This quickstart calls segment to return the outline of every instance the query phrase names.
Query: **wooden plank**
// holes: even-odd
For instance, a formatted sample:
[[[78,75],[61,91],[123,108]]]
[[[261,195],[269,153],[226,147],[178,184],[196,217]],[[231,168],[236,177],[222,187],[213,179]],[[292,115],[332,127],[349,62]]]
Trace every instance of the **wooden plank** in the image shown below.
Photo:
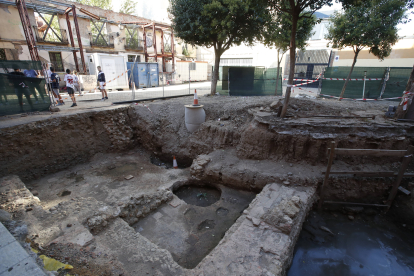
[[[326,201],[324,203],[330,204],[334,204],[349,205],[367,206],[382,207],[388,207],[388,205],[382,204],[373,204],[361,203],[345,202]]]
[[[398,191],[398,187],[399,187],[404,174],[413,156],[414,150],[414,146],[409,146],[408,150],[406,152],[407,156],[404,156],[398,175],[396,180],[391,191],[387,201],[388,207],[388,211],[391,206],[392,202],[394,199]]]
[[[392,171],[380,172],[375,172],[369,171],[371,172],[365,171],[331,171],[330,174],[348,174],[359,175],[363,175],[381,177],[392,177],[396,174]],[[323,175],[326,172],[322,172]]]
[[[331,115],[313,115],[306,118],[345,118],[343,119],[347,118],[352,119],[352,118],[357,119],[372,119],[374,120],[376,116],[375,115],[369,116],[349,116]]]
[[[398,188],[399,192],[400,191],[406,195],[410,195],[411,193],[411,192],[400,186]]]
[[[389,157],[404,157],[408,151],[404,150],[390,150],[370,149],[354,149],[342,148],[338,148],[334,150],[337,155],[345,155],[366,156],[370,156]],[[328,151],[329,153],[329,148]]]
[[[396,173],[391,171],[381,172],[353,171],[332,171],[331,170],[330,175],[351,174],[364,176],[371,177],[391,177],[398,176],[398,173]],[[414,173],[406,173],[402,176],[407,178],[414,177]],[[322,174],[325,174],[325,172],[322,172]]]
[[[335,154],[335,143],[336,142],[332,141],[330,147],[330,153],[327,168],[325,175],[325,178],[321,188],[320,195],[320,197],[318,207],[320,209],[322,208],[323,200],[323,196],[324,190],[328,182],[331,168]]]

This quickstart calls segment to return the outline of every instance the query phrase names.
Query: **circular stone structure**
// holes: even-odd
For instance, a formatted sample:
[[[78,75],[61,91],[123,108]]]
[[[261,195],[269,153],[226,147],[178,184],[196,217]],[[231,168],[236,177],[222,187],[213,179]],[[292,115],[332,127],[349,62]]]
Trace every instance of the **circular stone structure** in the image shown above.
[[[188,204],[204,207],[210,206],[219,200],[221,196],[221,191],[217,188],[213,186],[201,186],[185,185],[176,189],[173,193]]]
[[[187,130],[191,133],[195,131],[199,128],[201,124],[205,122],[205,119],[206,115],[202,105],[185,105],[185,123]]]

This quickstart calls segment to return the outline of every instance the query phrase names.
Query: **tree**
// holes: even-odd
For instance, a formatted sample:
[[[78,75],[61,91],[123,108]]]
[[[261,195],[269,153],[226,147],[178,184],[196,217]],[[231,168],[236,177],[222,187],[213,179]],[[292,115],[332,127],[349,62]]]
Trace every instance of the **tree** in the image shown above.
[[[330,42],[334,48],[342,49],[346,47],[352,47],[354,54],[353,62],[351,68],[340,95],[340,101],[343,96],[348,82],[354,68],[358,55],[362,49],[369,48],[369,52],[382,60],[386,57],[390,55],[392,46],[399,40],[397,24],[404,22],[406,9],[404,1],[398,0],[369,0],[357,6],[353,6],[346,8],[343,14],[336,12],[332,19],[332,23],[328,28],[328,33],[326,37]]]
[[[111,10],[112,8],[112,0],[74,0],[75,2],[80,3],[86,5],[92,6],[99,7],[106,10]]]
[[[278,50],[277,65],[277,74],[275,94],[276,96],[278,87],[279,77],[279,70],[281,61],[284,55],[290,47],[290,43],[292,26],[292,21],[289,15],[285,13],[276,13],[273,20],[268,24],[267,31],[264,35],[264,44],[270,47],[274,47]],[[309,17],[304,17],[298,20],[298,24],[296,36],[295,40],[297,49],[305,50],[306,42],[313,34],[312,29],[317,22],[316,16]]]
[[[174,31],[177,36],[189,44],[214,48],[215,59],[211,90],[213,96],[216,92],[220,59],[221,55],[233,45],[239,45],[243,43],[251,45],[257,40],[261,40],[264,30],[264,25],[271,19],[270,14],[266,0],[170,0],[170,6],[168,10]]]
[[[132,0],[124,0],[121,5],[120,11],[119,12],[121,13],[133,15],[136,15],[136,11],[135,10],[136,3]]]
[[[283,117],[287,114],[286,113],[291,93],[291,87],[293,83],[295,65],[296,49],[296,35],[298,28],[298,24],[299,20],[307,18],[311,18],[315,12],[325,5],[332,5],[332,0],[269,0],[270,8],[274,10],[277,13],[281,14],[283,13],[290,17],[292,24],[290,40],[290,67],[289,74],[288,83],[285,95],[284,105],[280,116]]]

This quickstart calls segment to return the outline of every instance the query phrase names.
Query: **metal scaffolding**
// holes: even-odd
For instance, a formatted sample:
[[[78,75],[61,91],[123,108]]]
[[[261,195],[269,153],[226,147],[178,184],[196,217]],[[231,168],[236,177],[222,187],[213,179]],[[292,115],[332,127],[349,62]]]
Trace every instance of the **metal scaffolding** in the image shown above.
[[[151,57],[155,58],[156,63],[159,57],[162,59],[162,64],[163,72],[166,73],[166,58],[171,58],[172,62],[172,73],[174,73],[175,63],[174,56],[175,58],[174,49],[174,36],[172,27],[168,25],[159,23],[151,22],[122,22],[123,25],[132,24],[140,26],[143,30],[144,52],[145,62],[148,62],[148,59]],[[166,54],[164,47],[164,31],[168,30],[171,34],[171,54]],[[147,49],[147,36],[146,29],[152,29],[153,33],[152,43],[154,48],[154,54],[150,55]],[[161,31],[161,54],[158,54],[157,50],[156,39],[156,31]]]
[[[70,5],[65,11],[67,25],[70,39],[71,46],[67,49],[73,52],[74,60],[77,72],[80,72],[77,56],[77,52],[79,51],[81,59],[83,72],[85,74],[87,73],[85,60],[84,57],[83,48],[78,22],[78,18],[75,5]],[[43,48],[37,46],[36,41],[34,35],[32,31],[29,17],[25,0],[15,0],[16,6],[18,10],[20,17],[22,25],[31,58],[34,61],[41,61],[38,53],[37,48]],[[75,47],[73,35],[70,20],[70,13],[72,12],[73,21],[75,26],[76,35],[78,43],[78,48]],[[87,18],[101,19],[99,17],[81,8],[80,11],[87,15]],[[54,50],[54,46],[47,46],[50,50]],[[43,1],[48,3],[54,1]],[[34,5],[32,8],[36,8],[38,6]],[[57,3],[64,5],[59,2],[54,2]]]

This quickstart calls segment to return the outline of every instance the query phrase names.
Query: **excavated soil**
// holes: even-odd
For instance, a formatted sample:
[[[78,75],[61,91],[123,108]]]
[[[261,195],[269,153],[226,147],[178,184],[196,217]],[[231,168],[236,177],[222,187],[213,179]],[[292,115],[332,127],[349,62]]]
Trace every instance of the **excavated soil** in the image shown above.
[[[1,208],[13,214],[14,222],[6,223],[10,230],[27,224],[28,238],[41,253],[74,265],[73,274],[85,275],[284,275],[293,257],[293,249],[304,220],[316,197],[316,193],[323,181],[326,168],[328,146],[335,140],[337,147],[404,150],[414,143],[414,124],[396,122],[382,116],[392,102],[343,102],[321,99],[292,99],[286,119],[277,118],[280,97],[215,97],[200,97],[206,113],[206,121],[195,133],[186,131],[184,120],[184,104],[191,104],[191,99],[175,99],[145,103],[149,108],[134,105],[40,120],[0,129],[0,146]],[[332,200],[380,204],[388,195],[395,178],[374,178],[337,175],[331,177],[325,196]],[[332,170],[353,171],[398,171],[400,159],[369,157],[336,157]],[[413,231],[414,205],[411,197],[399,193],[386,218],[409,232]],[[213,183],[217,190],[181,185],[192,182]],[[414,192],[413,178],[403,178],[402,187]],[[180,170],[171,169],[173,155],[177,160]],[[406,172],[414,173],[414,160]]]

